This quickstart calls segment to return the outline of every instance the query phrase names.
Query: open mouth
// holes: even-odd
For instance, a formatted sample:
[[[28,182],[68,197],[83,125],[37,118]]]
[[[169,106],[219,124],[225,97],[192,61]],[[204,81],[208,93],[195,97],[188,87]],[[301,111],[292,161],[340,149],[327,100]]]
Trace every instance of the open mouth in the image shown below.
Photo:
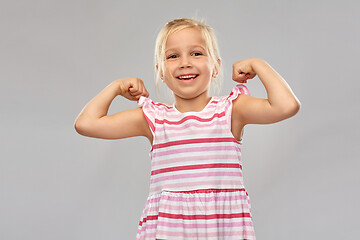
[[[199,75],[197,74],[190,74],[188,75],[183,75],[176,78],[183,81],[187,81],[196,79]]]

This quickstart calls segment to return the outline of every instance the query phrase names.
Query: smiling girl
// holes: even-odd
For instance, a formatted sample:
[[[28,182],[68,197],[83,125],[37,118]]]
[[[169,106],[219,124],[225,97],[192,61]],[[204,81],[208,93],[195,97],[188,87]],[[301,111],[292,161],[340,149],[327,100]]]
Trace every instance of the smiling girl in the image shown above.
[[[242,60],[233,64],[233,80],[241,84],[234,87],[228,96],[210,96],[209,91],[221,71],[221,60],[213,30],[203,22],[192,19],[175,19],[164,26],[157,38],[155,52],[155,64],[158,76],[157,83],[161,79],[173,93],[175,103],[169,104],[156,103],[151,100],[142,80],[138,78],[127,78],[115,80],[88,103],[81,112],[75,122],[76,131],[83,136],[107,139],[118,139],[137,136],[143,136],[149,139],[151,146],[150,154],[151,166],[150,191],[138,227],[137,239],[255,239],[250,200],[243,182],[241,150],[244,125],[250,124],[271,124],[291,117],[299,111],[300,103],[284,79],[264,60],[256,58]],[[107,115],[108,107],[118,94],[132,101],[137,101],[141,107],[116,113],[112,115]],[[252,97],[244,83],[257,75],[267,90],[268,99]]]

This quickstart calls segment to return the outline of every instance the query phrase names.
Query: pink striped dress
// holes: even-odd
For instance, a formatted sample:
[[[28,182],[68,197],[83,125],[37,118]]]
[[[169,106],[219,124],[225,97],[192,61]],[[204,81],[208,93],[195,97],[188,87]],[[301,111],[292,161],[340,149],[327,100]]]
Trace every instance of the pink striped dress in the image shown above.
[[[242,94],[250,95],[246,86],[241,84],[234,87],[229,96],[213,97],[204,109],[200,112],[191,112],[181,113],[172,105],[167,105],[153,102],[149,98],[141,97],[138,103],[140,105],[148,122],[154,137],[152,149],[150,150],[151,168],[150,189],[148,197],[139,222],[136,240],[172,239],[205,239],[209,240],[230,239],[255,239],[251,213],[250,197],[244,187],[242,171],[241,148],[242,142],[237,141],[231,133],[231,123],[232,101]]]

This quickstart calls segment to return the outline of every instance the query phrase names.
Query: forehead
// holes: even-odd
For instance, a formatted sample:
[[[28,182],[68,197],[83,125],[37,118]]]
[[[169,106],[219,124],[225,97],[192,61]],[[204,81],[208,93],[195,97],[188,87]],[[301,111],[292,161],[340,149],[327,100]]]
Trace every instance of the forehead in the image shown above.
[[[169,35],[169,36],[166,42],[165,49],[168,50],[172,49],[188,47],[195,46],[200,46],[206,49],[206,44],[201,33],[201,31],[195,28],[186,28]]]

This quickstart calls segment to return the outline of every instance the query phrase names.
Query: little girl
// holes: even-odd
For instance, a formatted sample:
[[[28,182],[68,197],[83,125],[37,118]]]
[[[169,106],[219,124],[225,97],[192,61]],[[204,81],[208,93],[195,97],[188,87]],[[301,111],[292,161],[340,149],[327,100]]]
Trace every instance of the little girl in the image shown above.
[[[213,30],[203,22],[191,19],[175,19],[164,26],[157,38],[155,52],[156,69],[158,74],[157,83],[160,78],[173,93],[174,104],[155,103],[151,100],[142,80],[138,78],[127,78],[115,80],[87,104],[76,119],[75,126],[77,132],[84,136],[107,139],[118,139],[136,136],[146,136],[152,145],[150,152],[151,166],[150,193],[141,216],[136,239],[255,239],[254,229],[252,221],[250,199],[243,183],[241,151],[243,131],[245,124],[270,124],[289,118],[297,113],[300,107],[300,103],[284,79],[263,60],[254,58],[233,63],[233,80],[238,83],[227,96],[209,97],[210,86],[221,72],[221,60]],[[109,116],[107,112],[110,104],[118,94],[132,101],[137,101],[141,107],[120,112]],[[268,99],[251,97],[244,83],[257,75],[266,88]]]

